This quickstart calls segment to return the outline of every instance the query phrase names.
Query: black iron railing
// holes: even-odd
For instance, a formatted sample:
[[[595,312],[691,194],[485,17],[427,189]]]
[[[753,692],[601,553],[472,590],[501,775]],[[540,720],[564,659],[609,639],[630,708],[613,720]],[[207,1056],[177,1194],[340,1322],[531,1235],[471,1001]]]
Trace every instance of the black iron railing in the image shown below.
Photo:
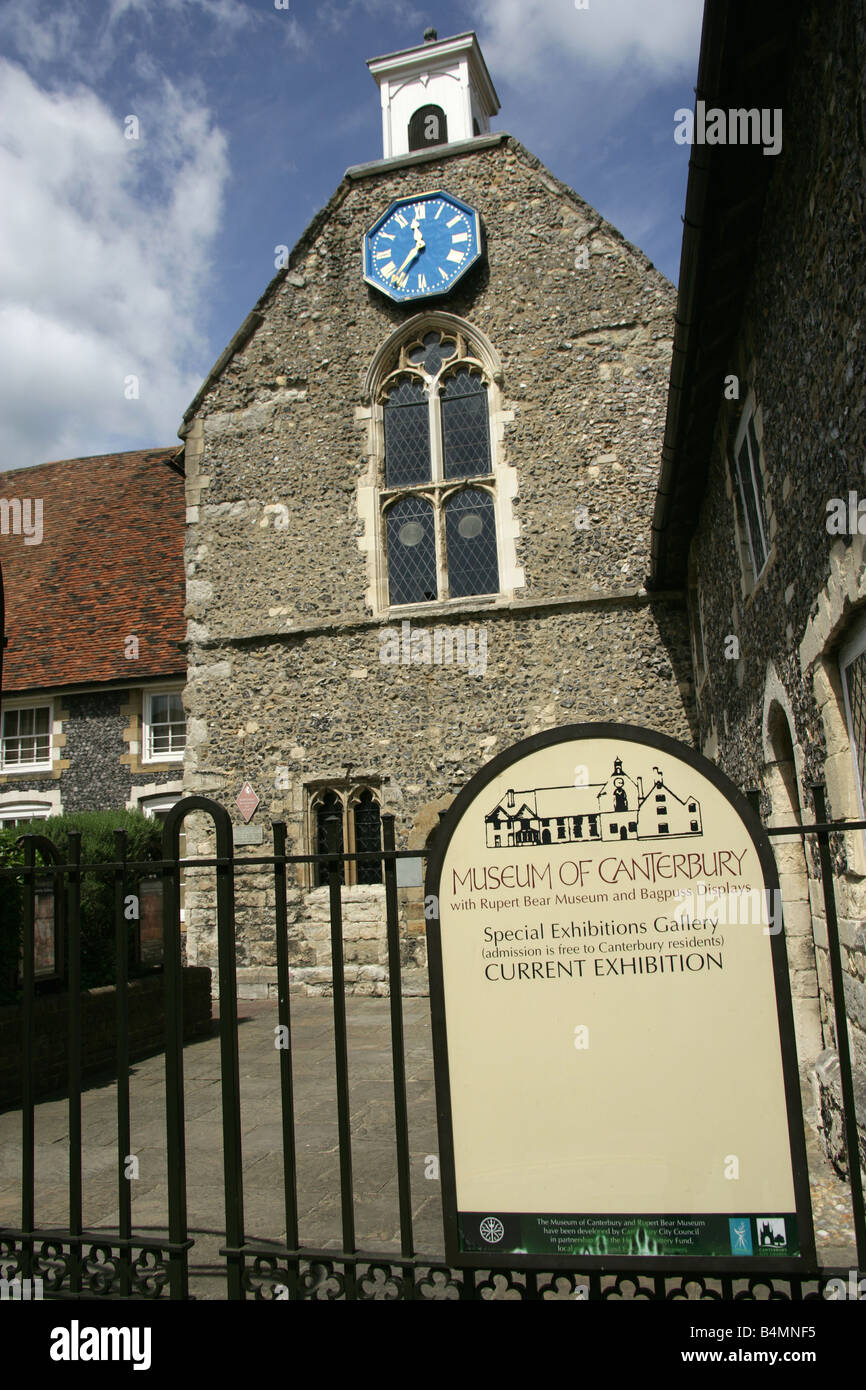
[[[645,1270],[639,1258],[611,1257],[610,1266],[544,1273],[527,1267],[492,1271],[450,1268],[437,1254],[417,1252],[413,1227],[397,861],[424,858],[425,850],[397,851],[393,815],[383,815],[380,853],[337,853],[338,821],[329,826],[327,854],[286,854],[287,826],[273,825],[274,854],[235,860],[230,815],[212,800],[190,796],[174,806],[165,823],[162,860],[145,866],[163,875],[167,1212],[165,1231],[156,1237],[134,1229],[130,1185],[123,1168],[130,1150],[129,935],[124,909],[129,883],[144,866],[127,861],[124,832],[116,832],[114,863],[83,867],[74,844],[69,863],[60,865],[40,837],[25,836],[26,863],[0,872],[26,877],[21,1016],[21,1226],[0,1228],[0,1279],[41,1280],[46,1298],[189,1298],[189,1252],[193,1244],[187,1219],[180,882],[184,868],[212,868],[216,876],[225,1236],[221,1249],[228,1299],[526,1299],[808,1299],[825,1297],[829,1280],[849,1281],[850,1269],[820,1267],[798,1276],[757,1275],[747,1268],[722,1275],[682,1259],[663,1272]],[[384,880],[394,1121],[401,1254],[359,1250],[356,1244],[341,876],[346,861],[380,859]],[[299,1132],[293,1066],[287,897],[289,866],[323,863],[326,869],[329,899],[341,1232],[340,1250],[304,1247],[300,1244],[296,1152]],[[284,1242],[248,1240],[245,1228],[243,1146],[239,1065],[234,873],[267,866],[273,874],[277,1017],[290,1043],[278,1053],[283,1172]],[[85,872],[113,873],[116,923],[117,1230],[85,1230],[82,1221],[82,998],[80,990],[81,880]],[[45,868],[35,862],[38,851],[65,884],[68,969],[68,1225],[40,1230],[36,1224],[34,1041],[36,983],[34,978],[35,884]],[[768,835],[817,836],[824,893],[858,1264],[866,1266],[866,1219],[858,1160],[858,1138],[829,835],[866,828],[866,821],[826,822],[822,789],[815,796],[816,824],[773,827]],[[194,811],[210,815],[216,830],[215,857],[180,859],[179,836],[185,816]]]

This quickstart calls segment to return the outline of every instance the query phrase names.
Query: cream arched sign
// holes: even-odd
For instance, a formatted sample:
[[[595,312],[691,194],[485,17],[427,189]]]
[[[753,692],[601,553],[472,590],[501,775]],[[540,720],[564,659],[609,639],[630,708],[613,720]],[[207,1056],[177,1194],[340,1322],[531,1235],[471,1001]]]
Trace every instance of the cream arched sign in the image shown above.
[[[452,1262],[488,1267],[522,1262],[546,1267],[616,1263],[617,1268],[695,1262],[723,1269],[804,1271],[815,1259],[785,943],[774,860],[759,820],[736,788],[706,759],[666,736],[628,725],[584,724],[546,731],[503,752],[471,779],[443,821],[427,870],[428,937],[447,1254]]]

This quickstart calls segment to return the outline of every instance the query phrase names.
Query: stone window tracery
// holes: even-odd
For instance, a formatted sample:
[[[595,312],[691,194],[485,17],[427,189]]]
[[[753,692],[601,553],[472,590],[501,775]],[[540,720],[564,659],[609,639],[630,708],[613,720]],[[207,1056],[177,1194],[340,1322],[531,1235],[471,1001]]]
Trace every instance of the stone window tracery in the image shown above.
[[[390,607],[499,593],[500,578],[491,441],[489,385],[482,362],[473,357],[464,336],[434,328],[399,348],[380,388],[384,438],[384,483],[380,497],[387,564],[388,598]]]
[[[331,784],[317,789],[310,794],[309,807],[311,852],[322,855],[328,852],[328,823],[335,818],[337,823],[337,854],[374,852],[381,848],[381,812],[378,791],[366,785]],[[346,885],[381,884],[383,880],[381,860],[342,862],[340,870],[340,883]],[[324,861],[311,865],[312,887],[327,885],[328,880],[327,867]]]

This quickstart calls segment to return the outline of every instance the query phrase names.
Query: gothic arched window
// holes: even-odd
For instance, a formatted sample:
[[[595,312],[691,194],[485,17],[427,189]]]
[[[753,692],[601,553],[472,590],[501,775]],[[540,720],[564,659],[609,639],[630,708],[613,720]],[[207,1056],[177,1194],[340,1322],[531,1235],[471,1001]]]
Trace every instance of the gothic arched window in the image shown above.
[[[453,598],[496,592],[498,588],[498,572],[494,508],[491,494],[479,489],[465,489],[452,496],[445,507],[447,556],[450,594]]]
[[[328,821],[336,819],[337,854],[375,852],[381,848],[381,812],[376,793],[369,786],[351,787],[345,783],[317,789],[310,797],[311,839],[314,854],[329,853],[328,836]],[[340,881],[342,885],[382,884],[382,864],[380,860],[372,860],[344,862],[340,864]],[[321,861],[313,865],[312,881],[314,886],[328,885],[327,862]]]
[[[380,492],[387,557],[389,606],[396,606],[499,593],[500,584],[491,447],[489,385],[482,364],[472,356],[462,335],[434,330],[403,345],[379,392],[384,430],[384,489]]]
[[[343,804],[341,799],[334,791],[325,791],[318,799],[314,810],[316,833],[315,853],[320,854],[328,853],[330,849],[328,831],[328,823],[335,820],[337,832],[336,849],[338,854],[344,853],[344,825]],[[326,884],[328,880],[327,864],[320,861],[315,867],[317,884]],[[345,863],[340,864],[340,882],[345,884]]]
[[[386,449],[386,481],[389,488],[430,482],[431,477],[431,461],[428,400],[424,384],[416,378],[404,378],[396,381],[385,399],[383,409]]]
[[[365,789],[359,795],[352,808],[354,835],[354,852],[359,853],[381,851],[381,818],[379,805],[370,789]],[[366,861],[355,861],[357,884],[376,884],[382,882],[382,862],[373,859]]]

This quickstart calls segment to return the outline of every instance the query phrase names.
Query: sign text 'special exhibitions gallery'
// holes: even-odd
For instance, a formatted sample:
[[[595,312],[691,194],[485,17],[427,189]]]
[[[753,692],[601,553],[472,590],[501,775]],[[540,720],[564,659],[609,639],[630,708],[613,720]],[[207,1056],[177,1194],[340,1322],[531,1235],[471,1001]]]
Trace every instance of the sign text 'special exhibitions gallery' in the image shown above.
[[[627,725],[585,724],[546,731],[504,752],[473,777],[445,817],[430,861],[426,893],[435,916],[428,924],[437,1090],[448,1259],[491,1268],[521,1254],[548,1268],[584,1263],[692,1260],[723,1269],[803,1270],[815,1261],[786,953],[775,866],[768,840],[747,801],[709,761],[668,737]]]

